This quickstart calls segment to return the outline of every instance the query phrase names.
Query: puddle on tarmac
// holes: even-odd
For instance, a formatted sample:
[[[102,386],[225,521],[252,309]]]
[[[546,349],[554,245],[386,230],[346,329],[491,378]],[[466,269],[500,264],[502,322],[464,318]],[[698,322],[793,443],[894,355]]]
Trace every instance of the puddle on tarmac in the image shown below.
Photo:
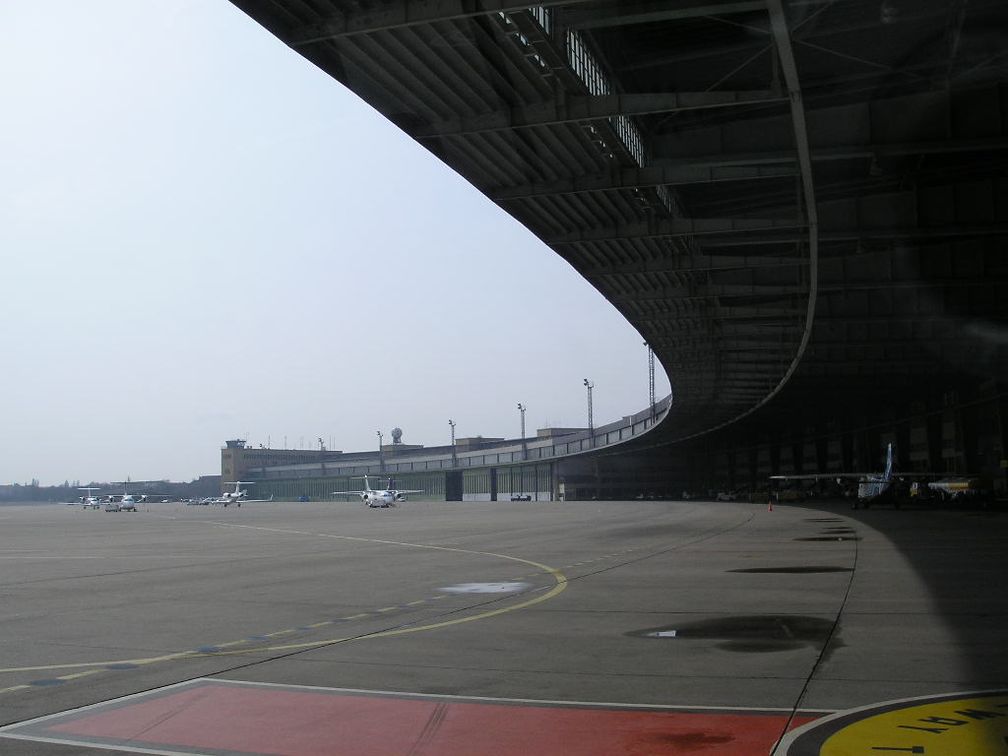
[[[768,574],[810,574],[821,573],[852,572],[851,568],[835,566],[785,566],[781,567],[742,568],[738,569],[728,570],[726,572],[739,573]]]
[[[479,594],[506,593],[517,593],[523,591],[531,585],[525,582],[505,581],[500,582],[472,583],[467,583],[439,588],[440,591],[450,593],[475,593]]]
[[[721,641],[716,646],[723,650],[745,653],[764,653],[791,650],[807,646],[820,645],[826,641],[833,626],[832,620],[808,616],[794,615],[756,615],[718,618],[714,619],[689,622],[631,632],[627,636],[677,641],[702,640]]]

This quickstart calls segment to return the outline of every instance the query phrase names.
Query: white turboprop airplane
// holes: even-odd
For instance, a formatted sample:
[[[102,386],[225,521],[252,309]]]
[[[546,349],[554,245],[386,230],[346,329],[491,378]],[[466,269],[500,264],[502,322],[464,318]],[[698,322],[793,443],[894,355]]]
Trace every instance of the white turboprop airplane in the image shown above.
[[[112,494],[105,497],[106,501],[106,511],[131,511],[135,512],[137,504],[142,503],[147,501],[149,495],[143,495],[129,494],[127,488],[129,481],[124,481],[122,484],[124,489],[122,494]],[[118,504],[118,508],[114,507]]]
[[[365,489],[360,491],[347,491],[333,492],[333,495],[348,495],[359,496],[363,502],[372,508],[387,507],[395,506],[396,502],[405,501],[408,494],[415,493],[423,493],[423,490],[400,490],[393,488],[393,479],[389,477],[386,489],[375,490],[370,487],[368,476],[366,475],[362,477],[365,482]]]
[[[82,490],[88,493],[79,499],[84,508],[100,509],[100,502],[99,497],[94,496],[92,492],[101,489],[98,487],[79,487],[78,490]]]
[[[867,508],[870,501],[884,494],[891,487],[893,471],[893,446],[890,442],[887,447],[886,464],[885,470],[881,474],[875,473],[832,473],[810,474],[790,474],[770,476],[770,480],[783,481],[813,481],[835,479],[838,483],[842,479],[858,479],[857,497],[852,504],[852,508],[857,508],[859,500]]]
[[[231,504],[236,504],[239,506],[243,503],[252,503],[269,502],[273,500],[273,495],[268,499],[249,499],[247,489],[241,489],[241,485],[254,485],[255,481],[235,481],[233,482],[227,482],[226,485],[235,485],[234,491],[225,492],[219,497],[212,500],[211,503],[227,506]]]
[[[881,473],[833,473],[811,474],[781,475],[770,476],[770,480],[789,481],[809,481],[835,479],[839,483],[840,479],[858,479],[857,495],[852,504],[852,508],[857,509],[860,504],[865,508],[891,491],[893,483],[898,478],[894,474],[894,465],[893,444],[889,443],[887,447],[885,470]],[[905,476],[912,478],[937,478],[942,476],[936,473],[912,472]],[[897,499],[897,508],[899,503]]]
[[[150,492],[146,494],[130,494],[127,488],[132,482],[128,480],[121,482],[115,482],[123,484],[123,493],[119,494],[107,494],[99,500],[106,505],[106,511],[137,511],[137,504],[146,503],[151,497],[160,498],[164,501],[167,501],[171,494],[154,493]]]

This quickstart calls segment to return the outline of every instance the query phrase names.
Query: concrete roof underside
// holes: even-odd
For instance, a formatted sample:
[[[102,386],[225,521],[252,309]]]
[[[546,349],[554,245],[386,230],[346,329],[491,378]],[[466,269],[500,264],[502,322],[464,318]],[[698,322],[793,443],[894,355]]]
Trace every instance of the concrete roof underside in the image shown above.
[[[233,0],[238,7],[299,53],[358,94],[548,244],[617,307],[648,341],[670,377],[676,402],[668,420],[655,431],[666,441],[685,439],[733,423],[760,408],[790,415],[824,399],[834,407],[881,405],[915,385],[953,385],[964,376],[1001,379],[1006,375],[1008,292],[1008,3],[1003,0],[710,0],[651,2],[554,2],[532,7],[491,0],[358,1],[312,0]]]

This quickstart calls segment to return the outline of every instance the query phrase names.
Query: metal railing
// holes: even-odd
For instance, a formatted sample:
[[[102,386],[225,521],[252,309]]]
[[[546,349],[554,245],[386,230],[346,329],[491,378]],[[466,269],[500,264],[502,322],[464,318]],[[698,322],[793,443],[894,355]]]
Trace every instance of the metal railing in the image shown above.
[[[654,416],[650,407],[610,424],[553,438],[525,440],[524,448],[521,439],[511,439],[471,451],[456,451],[454,457],[450,445],[394,454],[384,453],[382,463],[377,452],[352,453],[321,463],[300,464],[250,468],[247,472],[261,480],[317,477],[321,474],[328,476],[387,474],[462,469],[528,463],[573,456],[615,446],[648,432],[663,420],[671,404],[671,396],[656,403]]]

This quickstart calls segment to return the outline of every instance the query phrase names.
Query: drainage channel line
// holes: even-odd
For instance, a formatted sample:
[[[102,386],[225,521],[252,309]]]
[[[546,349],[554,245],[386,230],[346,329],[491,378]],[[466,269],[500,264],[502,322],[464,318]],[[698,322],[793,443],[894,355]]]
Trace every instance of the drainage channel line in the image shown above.
[[[768,756],[776,756],[782,740],[790,730],[794,720],[805,697],[812,681],[822,664],[828,649],[837,632],[838,627],[853,586],[854,578],[856,574],[859,552],[858,541],[855,537],[852,541],[854,545],[854,559],[847,586],[834,620],[820,651],[802,687],[775,743]]]

